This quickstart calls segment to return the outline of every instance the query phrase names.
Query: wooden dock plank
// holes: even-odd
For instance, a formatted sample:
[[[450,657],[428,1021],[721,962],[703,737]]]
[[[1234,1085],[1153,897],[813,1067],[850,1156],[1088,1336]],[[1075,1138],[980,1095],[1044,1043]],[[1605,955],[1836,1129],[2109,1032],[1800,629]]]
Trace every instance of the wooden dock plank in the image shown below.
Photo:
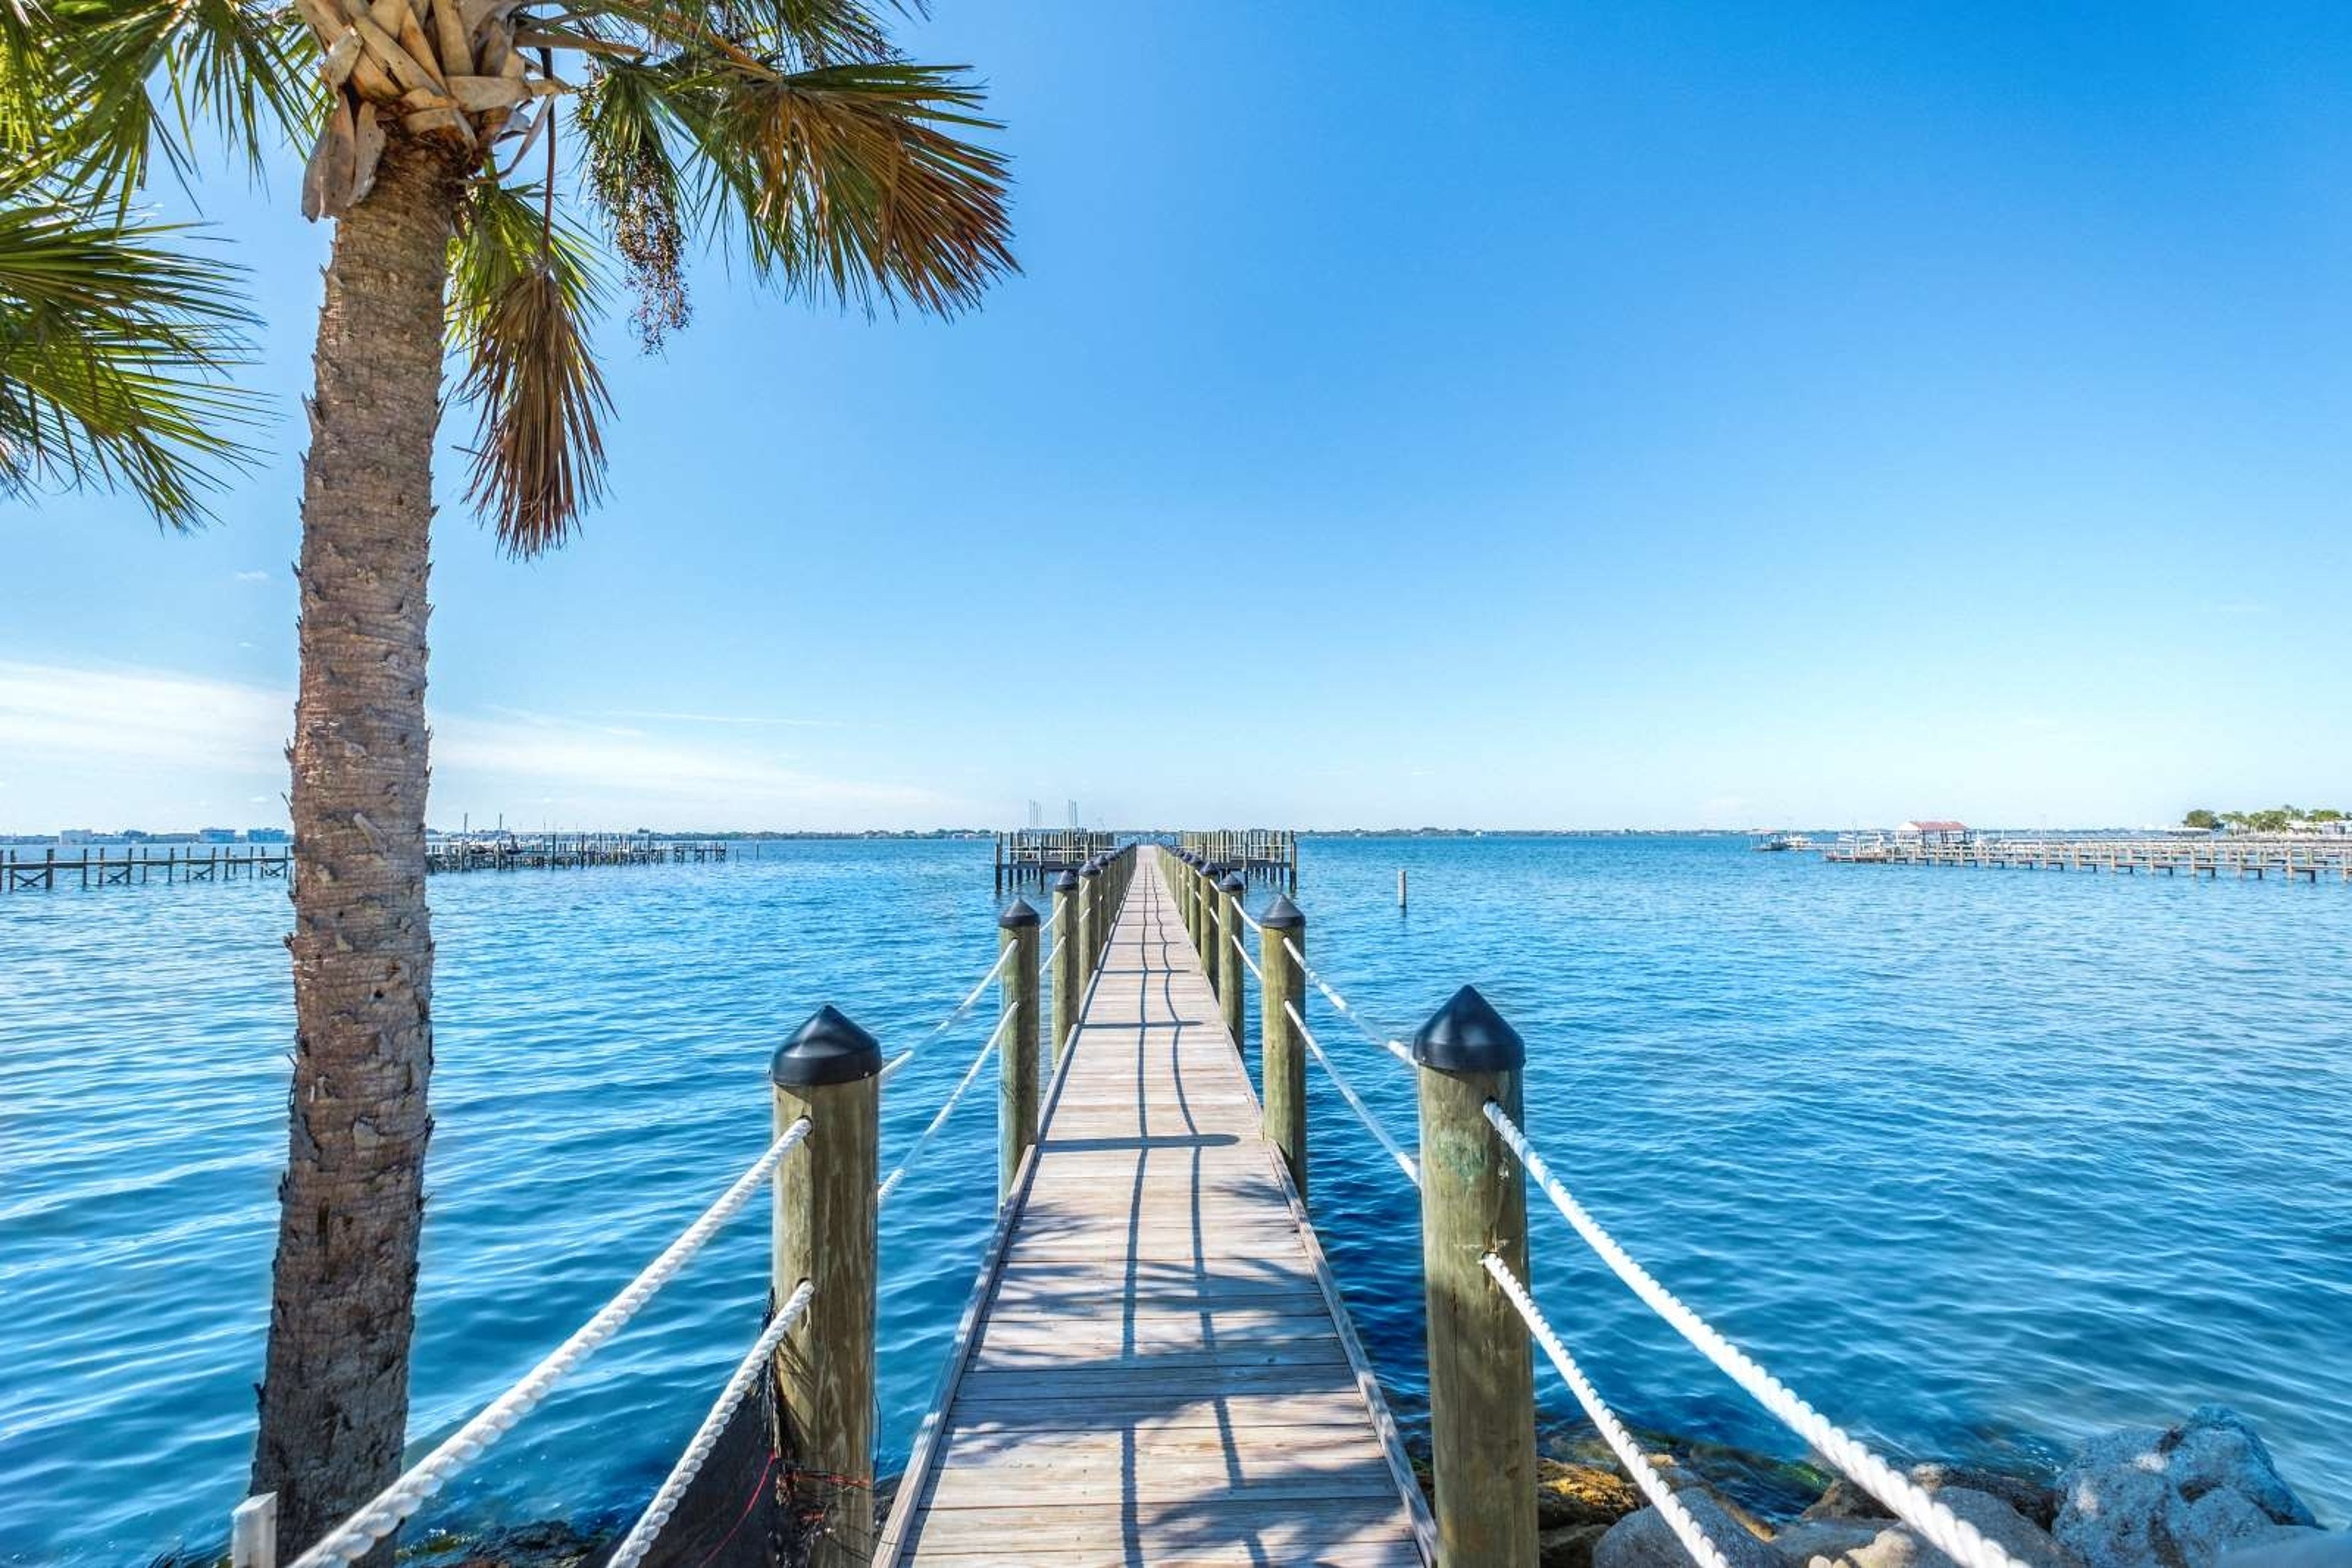
[[[1294,1191],[1259,1130],[1258,1103],[1158,866],[1147,854],[1116,923],[1105,965],[1089,990],[973,1324],[883,1537],[877,1564],[1313,1563],[1362,1568],[1425,1562],[1428,1519]]]

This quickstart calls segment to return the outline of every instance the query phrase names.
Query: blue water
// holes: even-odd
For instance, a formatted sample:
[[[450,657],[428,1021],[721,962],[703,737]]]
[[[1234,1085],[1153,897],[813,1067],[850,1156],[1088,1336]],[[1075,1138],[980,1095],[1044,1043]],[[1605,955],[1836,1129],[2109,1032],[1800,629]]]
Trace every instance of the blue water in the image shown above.
[[[1465,981],[1476,982],[1529,1039],[1529,1126],[1583,1200],[1667,1283],[1832,1415],[1904,1457],[2046,1462],[2085,1431],[2228,1402],[2256,1420],[2289,1479],[2334,1524],[2352,1502],[2352,890],[2336,886],[1822,865],[1719,839],[1311,840],[1301,892],[1314,961],[1376,1022],[1402,1031]],[[595,1309],[764,1145],[766,1054],[814,1005],[833,1001],[894,1046],[918,1038],[992,960],[995,940],[985,845],[856,842],[783,845],[729,865],[438,878],[436,1119],[412,1436],[436,1440]],[[219,1541],[243,1483],[264,1328],[290,1016],[282,889],[275,883],[8,896],[0,917],[0,1562],[126,1562]],[[757,1324],[767,1280],[764,1218],[751,1214],[425,1517],[452,1529],[625,1514],[656,1485]],[[993,1096],[974,1092],[883,1219],[882,1410],[886,1468],[902,1459],[982,1246],[994,1197]],[[1639,1307],[1538,1203],[1534,1235],[1538,1295],[1608,1396],[1644,1427],[1782,1455],[1796,1451],[1757,1410]],[[1410,1421],[1423,1389],[1413,1197],[1318,1074],[1311,1093],[1315,1201],[1326,1244],[1385,1382]],[[885,1164],[913,1138],[989,1028],[987,1005],[893,1081],[885,1107]],[[1317,1033],[1401,1134],[1412,1126],[1410,1077],[1315,998]],[[1573,1406],[1547,1372],[1538,1394],[1562,1430]],[[1412,909],[1394,907],[1397,868],[1411,872]]]

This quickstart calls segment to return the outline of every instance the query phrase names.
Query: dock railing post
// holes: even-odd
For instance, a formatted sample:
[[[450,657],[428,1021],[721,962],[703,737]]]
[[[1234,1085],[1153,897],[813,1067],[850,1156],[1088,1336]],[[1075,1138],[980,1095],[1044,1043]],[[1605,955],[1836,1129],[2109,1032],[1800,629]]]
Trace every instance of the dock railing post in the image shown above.
[[[1242,941],[1244,930],[1237,914],[1245,895],[1245,884],[1239,871],[1228,871],[1219,885],[1221,941],[1214,963],[1220,979],[1218,991],[1226,1028],[1238,1054],[1244,1047],[1244,970]]]
[[[1078,879],[1067,868],[1057,874],[1053,883],[1054,903],[1055,951],[1053,975],[1052,1056],[1056,1065],[1077,1020],[1083,958],[1079,951]]]
[[[811,1017],[775,1054],[771,1066],[775,1133],[780,1136],[805,1115],[812,1130],[780,1163],[774,1177],[772,1310],[782,1306],[804,1280],[814,1287],[809,1306],[778,1350],[780,1473],[788,1519],[819,1521],[806,1561],[814,1568],[864,1568],[875,1540],[872,1501],[875,1389],[876,1237],[880,1049],[874,1037],[829,1005]]]
[[[1306,918],[1286,894],[1277,893],[1261,921],[1261,1093],[1263,1134],[1279,1148],[1302,1202],[1308,1187],[1305,1055],[1290,1009],[1304,1016],[1305,989],[1303,953],[1306,938]]]
[[[1412,1047],[1418,1071],[1423,1248],[1433,1464],[1439,1568],[1530,1568],[1538,1562],[1532,1352],[1524,1321],[1482,1264],[1490,1250],[1523,1281],[1528,1279],[1524,1171],[1484,1113],[1490,1099],[1516,1121],[1522,1116],[1523,1040],[1473,988],[1465,986],[1416,1032]]]
[[[1179,853],[1176,880],[1180,910],[1187,940],[1197,943],[1198,920],[1196,876],[1196,858],[1189,849]]]
[[[1089,858],[1079,870],[1080,947],[1083,965],[1081,984],[1095,972],[1103,921],[1102,870],[1097,861]]]
[[[1000,1204],[1010,1194],[1023,1159],[1037,1140],[1040,1009],[1039,964],[1040,920],[1036,910],[1017,894],[999,916],[1000,952],[1010,948],[1013,954],[1000,979],[1001,1011],[1012,1016],[1000,1042]]]
[[[1221,974],[1216,954],[1219,933],[1219,912],[1215,884],[1221,878],[1221,868],[1212,862],[1202,868],[1201,930],[1197,944],[1197,952],[1213,993],[1217,990]]]

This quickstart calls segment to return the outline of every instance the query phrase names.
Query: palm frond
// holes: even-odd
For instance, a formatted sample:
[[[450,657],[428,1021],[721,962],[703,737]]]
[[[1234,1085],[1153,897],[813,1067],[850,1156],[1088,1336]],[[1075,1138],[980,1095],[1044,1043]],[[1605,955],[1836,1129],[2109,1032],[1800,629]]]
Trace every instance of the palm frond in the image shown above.
[[[459,395],[476,406],[479,425],[467,499],[492,519],[500,542],[515,556],[530,557],[565,542],[583,510],[601,498],[605,463],[600,424],[612,406],[588,338],[587,321],[600,305],[601,287],[590,242],[575,229],[551,221],[543,191],[485,183],[473,187],[453,247],[450,323],[453,341],[467,363]]]
[[[231,368],[250,361],[253,318],[236,299],[237,268],[196,261],[168,247],[184,230],[75,209],[21,184],[0,190],[0,494],[85,488],[129,489],[166,526],[186,530],[208,520],[204,493],[220,488],[224,471],[250,466],[257,456],[242,437],[259,421],[259,401],[226,383]]]
[[[39,137],[55,165],[79,189],[124,199],[147,182],[158,158],[184,182],[194,172],[194,144],[208,123],[230,154],[257,177],[275,155],[306,142],[323,117],[326,100],[315,38],[290,7],[268,6],[254,0],[52,0],[25,67],[43,76],[46,115]]]
[[[958,133],[999,127],[979,114],[982,94],[957,68],[866,62],[767,76],[718,68],[678,100],[709,180],[709,195],[734,207],[756,268],[791,290],[864,305],[907,303],[943,316],[975,304],[989,282],[1018,268],[1010,249],[1003,157]]]

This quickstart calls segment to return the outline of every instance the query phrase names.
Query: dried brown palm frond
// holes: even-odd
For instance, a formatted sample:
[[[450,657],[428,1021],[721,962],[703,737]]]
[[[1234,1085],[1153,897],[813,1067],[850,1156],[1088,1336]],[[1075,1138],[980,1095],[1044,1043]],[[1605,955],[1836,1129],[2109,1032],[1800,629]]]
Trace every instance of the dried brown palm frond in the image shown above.
[[[583,509],[601,498],[605,460],[600,426],[611,405],[585,326],[601,294],[591,251],[582,236],[553,225],[548,207],[527,188],[477,186],[453,251],[452,332],[467,363],[459,395],[475,406],[479,423],[467,498],[494,523],[499,542],[514,555],[530,557],[565,541]]]

